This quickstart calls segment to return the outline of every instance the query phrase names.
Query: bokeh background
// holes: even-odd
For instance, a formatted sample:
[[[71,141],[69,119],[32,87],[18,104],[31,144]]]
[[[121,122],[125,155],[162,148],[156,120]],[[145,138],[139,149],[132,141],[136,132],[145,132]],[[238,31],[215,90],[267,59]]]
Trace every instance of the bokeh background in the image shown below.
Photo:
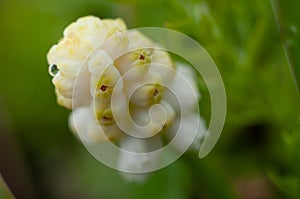
[[[259,199],[300,198],[300,161],[299,148],[300,144],[299,101],[296,83],[300,73],[300,26],[299,1],[237,0],[224,1],[218,0],[75,0],[0,0],[0,70],[0,171],[8,186],[17,198],[80,199],[156,198],[161,199]],[[205,159],[197,159],[197,152],[188,152],[172,165],[151,174],[147,181],[141,184],[130,183],[123,180],[117,171],[106,167],[93,158],[69,130],[67,124],[68,111],[57,105],[53,87],[46,60],[46,54],[49,48],[61,38],[63,30],[69,23],[84,15],[93,15],[103,18],[122,17],[130,28],[150,26],[165,27],[183,32],[198,41],[209,53],[216,63],[222,75],[227,92],[228,110],[224,130],[214,150]],[[199,79],[199,88],[202,92],[201,113],[209,123],[210,107],[209,95],[203,82]],[[10,198],[7,188],[0,179],[0,198]]]

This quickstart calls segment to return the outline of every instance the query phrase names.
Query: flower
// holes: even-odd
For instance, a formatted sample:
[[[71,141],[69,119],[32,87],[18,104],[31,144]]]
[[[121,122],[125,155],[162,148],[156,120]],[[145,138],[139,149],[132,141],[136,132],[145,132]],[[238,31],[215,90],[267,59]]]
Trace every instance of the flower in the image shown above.
[[[172,144],[178,151],[183,152],[191,145],[195,148],[199,148],[205,132],[205,125],[199,114],[194,112],[200,96],[195,81],[193,73],[189,67],[181,63],[174,63],[169,54],[137,30],[128,31],[124,22],[120,19],[107,19],[101,20],[97,17],[87,16],[79,19],[65,29],[63,38],[49,50],[47,57],[49,65],[49,72],[53,77],[52,81],[54,85],[58,103],[63,106],[72,110],[69,120],[70,128],[84,143],[99,144],[112,141],[118,144],[121,149],[119,155],[117,168],[123,171],[133,171],[137,173],[144,173],[158,167],[160,157],[159,153],[150,153],[163,147],[162,136],[174,140]],[[129,174],[123,174],[126,179],[140,181],[146,178],[144,174]]]

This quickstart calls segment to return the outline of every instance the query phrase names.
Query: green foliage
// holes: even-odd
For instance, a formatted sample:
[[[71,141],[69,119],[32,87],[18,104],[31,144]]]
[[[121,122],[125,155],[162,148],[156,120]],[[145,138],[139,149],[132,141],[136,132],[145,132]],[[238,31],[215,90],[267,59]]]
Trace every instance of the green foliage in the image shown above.
[[[289,1],[277,0],[272,0],[273,7],[277,21],[277,24],[281,34],[281,38],[283,43],[286,57],[296,85],[299,93],[300,89],[300,60],[299,56],[300,50],[300,34],[299,30],[300,26],[300,16],[298,13],[299,1],[293,0]]]
[[[282,155],[281,161],[284,163],[278,168],[269,173],[271,179],[278,188],[282,191],[288,196],[295,199],[299,198],[300,192],[300,157],[299,148],[300,138],[300,134],[299,121],[298,123],[298,128],[290,132],[285,132],[282,139],[284,147],[280,155]]]

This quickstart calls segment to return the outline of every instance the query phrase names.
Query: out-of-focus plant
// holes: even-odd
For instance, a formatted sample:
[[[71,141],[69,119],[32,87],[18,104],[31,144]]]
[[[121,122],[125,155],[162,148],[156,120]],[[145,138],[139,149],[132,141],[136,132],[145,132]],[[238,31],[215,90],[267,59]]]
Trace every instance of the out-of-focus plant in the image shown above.
[[[294,0],[289,1],[277,0],[271,0],[278,28],[279,29],[285,53],[286,58],[288,62],[294,81],[299,93],[300,91],[300,60],[299,56],[300,50],[300,34],[299,30],[300,26],[300,16],[297,11],[297,9],[300,5],[298,1]]]
[[[281,158],[279,163],[280,167],[275,167],[270,171],[269,175],[271,179],[274,183],[284,194],[290,198],[297,199],[300,195],[300,151],[299,153],[300,134],[299,121],[298,123],[298,128],[289,132],[284,132],[283,136],[282,143],[283,148],[279,154]]]
[[[11,193],[9,189],[3,180],[2,176],[0,174],[0,198],[3,199],[13,199],[13,195]]]

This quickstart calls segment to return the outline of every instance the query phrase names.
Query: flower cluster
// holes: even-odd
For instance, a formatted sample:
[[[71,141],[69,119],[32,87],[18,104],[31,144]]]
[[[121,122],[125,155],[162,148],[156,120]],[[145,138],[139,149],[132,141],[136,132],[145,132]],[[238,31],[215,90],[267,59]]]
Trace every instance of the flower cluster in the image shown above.
[[[193,113],[193,109],[197,106],[199,95],[191,69],[183,64],[173,62],[168,53],[137,30],[128,31],[124,22],[120,19],[107,19],[101,20],[97,17],[89,16],[78,19],[66,28],[60,41],[49,50],[47,57],[49,65],[49,72],[52,76],[58,103],[63,106],[72,110],[69,121],[70,127],[75,134],[84,142],[94,144],[113,141],[123,149],[135,153],[148,153],[163,146],[163,136],[171,140],[181,131],[180,138],[171,144],[179,150],[185,150],[188,143],[193,143],[193,147],[199,147],[205,131],[204,125],[198,113]],[[138,172],[148,167],[152,168],[160,158],[146,155],[138,159],[120,151],[118,167],[122,172],[134,169]],[[134,180],[143,179],[139,175],[126,175],[127,178]],[[193,130],[198,122],[200,126],[196,128],[197,133],[193,135]]]

